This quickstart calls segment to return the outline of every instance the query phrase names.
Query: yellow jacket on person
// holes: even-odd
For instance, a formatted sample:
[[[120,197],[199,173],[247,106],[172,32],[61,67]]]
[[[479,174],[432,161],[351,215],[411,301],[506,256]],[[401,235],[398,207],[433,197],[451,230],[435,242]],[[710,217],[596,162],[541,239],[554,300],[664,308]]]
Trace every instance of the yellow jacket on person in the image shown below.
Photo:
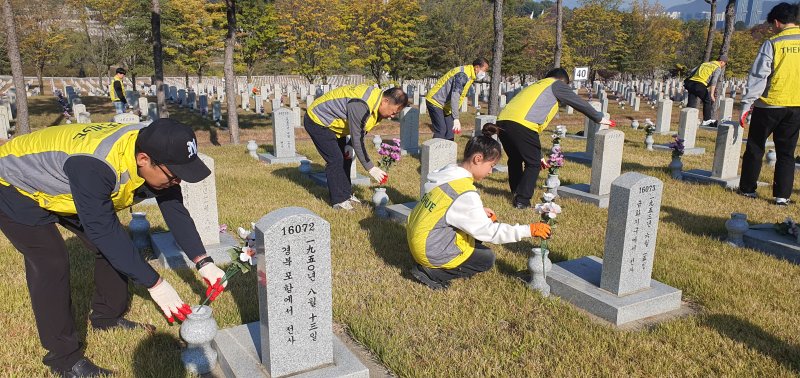
[[[121,87],[121,92],[124,96],[125,90],[124,82],[122,79],[118,78],[115,76],[109,85],[109,91],[111,99],[112,102],[116,102],[121,101],[121,98],[117,96],[117,94],[114,88],[114,84],[115,82],[119,82]]]
[[[378,123],[379,119],[378,109],[382,98],[382,91],[369,84],[364,84],[360,85],[350,85],[337,88],[325,94],[317,99],[308,107],[307,114],[317,124],[326,127],[333,131],[338,139],[351,134],[347,119],[347,103],[353,99],[359,99],[365,101],[370,111],[370,115],[363,126],[364,132],[368,132]]]
[[[476,78],[475,68],[472,64],[453,68],[440,78],[432,88],[426,93],[426,101],[436,107],[443,109],[445,115],[450,115],[453,111],[453,106],[451,97],[451,93],[453,89],[454,80],[457,74],[462,73],[466,74],[468,80],[461,90],[457,108],[461,106],[467,94],[470,87]]]
[[[768,84],[760,99],[764,103],[770,106],[793,107],[800,106],[800,53],[800,27],[789,27],[769,39],[773,49],[772,69]]]
[[[702,64],[697,68],[693,76],[688,80],[697,82],[702,84],[706,86],[709,86],[716,71],[721,69],[721,64],[717,61],[710,61]]]
[[[552,90],[552,86],[557,80],[553,78],[545,78],[525,88],[513,97],[512,99],[499,114],[497,120],[500,121],[507,120],[515,122],[538,133],[545,129],[558,111],[559,104],[558,99]]]

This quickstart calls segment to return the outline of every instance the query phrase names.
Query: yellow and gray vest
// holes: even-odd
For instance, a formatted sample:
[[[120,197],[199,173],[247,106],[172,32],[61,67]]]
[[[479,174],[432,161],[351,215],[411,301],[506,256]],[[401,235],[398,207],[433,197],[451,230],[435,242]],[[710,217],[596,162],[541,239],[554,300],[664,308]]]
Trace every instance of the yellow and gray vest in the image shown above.
[[[91,156],[103,161],[115,172],[116,184],[110,198],[116,211],[129,207],[133,204],[135,190],[146,181],[139,176],[135,156],[135,144],[140,129],[144,128],[147,124],[94,123],[51,127],[14,138],[0,147],[0,184],[14,187],[22,194],[34,200],[42,208],[61,215],[73,215],[77,213],[71,192],[69,181],[63,168],[66,161],[71,156],[84,155]]]
[[[352,99],[360,99],[366,102],[370,110],[370,116],[363,127],[364,132],[368,132],[378,123],[379,119],[378,109],[382,98],[382,91],[369,84],[363,84],[361,85],[351,85],[338,88],[329,92],[315,100],[308,108],[307,113],[314,122],[320,125],[327,127],[336,134],[337,138],[341,138],[350,134],[350,130],[347,121],[347,103]]]
[[[800,94],[797,92],[800,87],[800,27],[788,27],[769,40],[773,47],[772,71],[768,79],[768,86],[760,98],[764,103],[771,106],[790,107],[800,106]]]
[[[426,101],[439,108],[444,110],[445,115],[449,115],[452,111],[450,101],[450,95],[452,90],[453,78],[459,73],[463,72],[468,76],[469,80],[464,86],[461,92],[458,107],[460,107],[466,96],[470,87],[476,78],[475,70],[473,65],[466,65],[453,68],[438,80],[436,84],[426,93]]]
[[[515,122],[540,134],[548,125],[558,111],[558,101],[552,89],[552,85],[557,81],[553,78],[545,78],[525,88],[516,95],[513,98],[499,114],[497,119],[498,121],[507,120]]]
[[[407,240],[413,257],[416,262],[425,267],[451,269],[460,265],[470,257],[475,248],[475,239],[470,235],[447,224],[446,219],[446,213],[454,201],[462,194],[476,190],[471,177],[467,177],[448,182],[437,187],[424,195],[409,215],[407,227]]]
[[[119,82],[121,87],[121,92],[124,96],[125,90],[124,82],[122,79],[118,78],[115,76],[109,85],[109,91],[112,103],[113,102],[118,102],[122,100],[118,97],[114,88],[114,84],[115,82]]]
[[[697,82],[702,84],[708,86],[714,73],[719,69],[721,69],[721,66],[718,61],[710,61],[702,64],[698,67],[694,74],[689,80]]]

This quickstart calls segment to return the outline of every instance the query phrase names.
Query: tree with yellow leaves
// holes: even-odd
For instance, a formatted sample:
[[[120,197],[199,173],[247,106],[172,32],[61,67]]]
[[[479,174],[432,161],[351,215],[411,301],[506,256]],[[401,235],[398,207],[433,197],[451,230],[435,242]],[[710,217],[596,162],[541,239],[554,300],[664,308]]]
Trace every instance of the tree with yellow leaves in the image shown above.
[[[293,73],[303,75],[311,84],[320,78],[324,84],[328,76],[341,67],[341,57],[344,50],[340,43],[345,39],[343,33],[345,29],[342,17],[347,14],[344,8],[350,2],[341,0],[319,1],[293,0],[279,0],[274,3],[279,14],[283,15],[279,28],[279,35],[284,43],[285,62],[291,64]]]
[[[169,39],[165,40],[164,52],[184,73],[186,86],[189,86],[188,76],[190,72],[194,73],[198,76],[198,80],[202,79],[203,73],[209,66],[212,60],[217,58],[224,48],[226,18],[225,3],[211,2],[203,0],[177,0],[170,3],[169,16],[164,25],[165,34],[169,35]]]

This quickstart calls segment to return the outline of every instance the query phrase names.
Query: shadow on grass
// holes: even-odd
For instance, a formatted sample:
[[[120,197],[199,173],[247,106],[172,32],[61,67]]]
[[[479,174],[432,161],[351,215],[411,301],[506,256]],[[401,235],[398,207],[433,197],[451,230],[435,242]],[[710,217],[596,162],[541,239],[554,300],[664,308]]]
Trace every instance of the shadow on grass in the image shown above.
[[[305,189],[317,198],[325,202],[329,202],[329,193],[327,187],[318,185],[309,177],[300,172],[297,167],[285,167],[273,171],[274,175],[290,180],[299,186]],[[312,164],[312,172],[317,172],[322,169],[315,168],[318,164]]]
[[[720,238],[727,233],[724,228],[726,219],[722,217],[713,216],[698,214],[674,207],[670,206],[662,206],[661,210],[662,214],[661,221],[672,223],[678,226],[686,233],[699,236],[711,236],[716,238]]]
[[[762,354],[771,358],[796,373],[800,373],[800,347],[791,344],[765,331],[760,327],[747,320],[732,315],[724,314],[715,314],[704,318],[703,323],[715,329],[720,333],[730,339],[743,344],[752,349]]]
[[[402,225],[395,222],[383,219],[373,215],[360,221],[359,224],[363,230],[367,232],[370,239],[370,242],[377,255],[387,263],[400,269],[402,277],[417,283],[410,273],[410,269],[413,263],[413,259],[406,242],[406,228]],[[399,240],[403,242],[398,243]]]
[[[181,377],[187,374],[182,364],[180,357],[181,347],[181,341],[169,334],[162,332],[156,332],[138,344],[133,352],[133,359],[132,368],[134,377]]]

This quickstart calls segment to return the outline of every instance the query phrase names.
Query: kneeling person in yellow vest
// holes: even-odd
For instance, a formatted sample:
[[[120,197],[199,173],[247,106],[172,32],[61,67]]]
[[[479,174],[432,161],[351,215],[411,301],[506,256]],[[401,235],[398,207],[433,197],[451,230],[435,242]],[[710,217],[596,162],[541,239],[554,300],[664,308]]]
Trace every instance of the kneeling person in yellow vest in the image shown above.
[[[493,124],[485,124],[480,136],[472,137],[466,146],[463,161],[459,164],[452,164],[430,174],[424,187],[425,193],[410,214],[407,226],[407,240],[415,263],[410,272],[416,279],[433,289],[447,288],[451,279],[469,277],[475,274],[489,270],[494,264],[495,257],[493,252],[480,242],[486,242],[498,244],[516,242],[528,237],[549,238],[550,228],[546,223],[536,223],[528,225],[512,225],[497,222],[495,212],[484,206],[473,183],[488,176],[501,157],[501,145],[492,137],[499,129]]]
[[[382,91],[369,84],[343,86],[333,90],[315,100],[308,108],[304,121],[304,127],[318,151],[326,163],[325,172],[330,195],[331,203],[335,209],[352,210],[354,204],[361,203],[352,193],[349,171],[354,154],[362,165],[377,182],[384,183],[388,176],[370,160],[364,141],[365,135],[383,119],[395,117],[407,104],[409,97],[399,88],[392,88]]]
[[[442,76],[432,88],[426,93],[426,106],[432,123],[433,133],[433,138],[439,138],[454,141],[454,133],[461,133],[460,114],[460,107],[463,103],[472,84],[476,80],[480,81],[484,79],[490,63],[484,58],[478,58],[470,65],[455,67]]]
[[[154,330],[152,325],[137,323],[124,318],[129,302],[128,278],[148,289],[152,298],[170,322],[184,319],[191,311],[168,282],[160,277],[136,249],[127,232],[118,219],[117,212],[145,198],[155,197],[165,220],[177,242],[196,265],[202,278],[218,293],[223,287],[220,281],[224,274],[206,254],[195,224],[183,204],[179,182],[197,182],[207,177],[211,172],[198,156],[195,134],[189,126],[169,119],[159,119],[149,125],[104,123],[51,127],[15,138],[0,147],[0,229],[24,257],[26,278],[41,344],[48,352],[42,361],[57,375],[73,377],[108,375],[113,373],[97,366],[84,356],[71,311],[70,264],[68,250],[56,224],[72,231],[94,255],[94,291],[89,318],[92,327],[99,330],[144,328]]]

